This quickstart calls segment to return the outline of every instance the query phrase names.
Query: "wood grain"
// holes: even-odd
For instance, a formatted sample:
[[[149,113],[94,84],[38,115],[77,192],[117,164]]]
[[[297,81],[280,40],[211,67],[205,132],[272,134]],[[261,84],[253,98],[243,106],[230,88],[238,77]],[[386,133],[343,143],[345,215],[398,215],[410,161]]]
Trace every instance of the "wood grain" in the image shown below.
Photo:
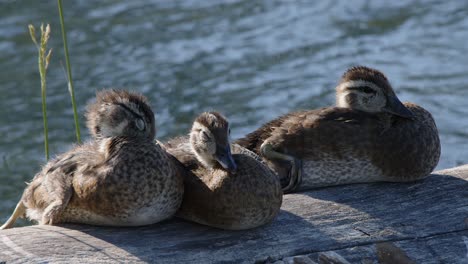
[[[265,262],[290,263],[379,263],[468,263],[468,164],[457,168],[436,172],[425,180],[412,183],[387,183],[361,184],[324,188],[296,194],[285,195],[281,212],[273,223],[253,230],[241,231],[224,231],[175,219],[149,226],[134,228],[115,228],[80,225],[46,226],[31,226],[0,231],[0,262],[13,263],[21,262],[88,263],[92,262],[109,263],[119,262],[196,263],[210,263],[229,262],[242,263]]]

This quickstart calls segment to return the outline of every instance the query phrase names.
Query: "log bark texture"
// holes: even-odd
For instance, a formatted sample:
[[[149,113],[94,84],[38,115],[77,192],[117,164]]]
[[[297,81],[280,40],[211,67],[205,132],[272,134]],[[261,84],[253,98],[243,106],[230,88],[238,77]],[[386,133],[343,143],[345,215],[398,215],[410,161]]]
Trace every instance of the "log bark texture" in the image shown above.
[[[245,231],[224,231],[176,219],[149,226],[134,228],[115,228],[80,225],[45,226],[31,226],[0,231],[0,263],[46,262],[61,263],[113,263],[118,262],[133,263],[144,262],[167,263],[219,263],[223,262],[246,263],[264,262],[281,263],[468,263],[468,164],[460,167],[436,172],[424,180],[412,183],[390,183],[358,184],[318,189],[301,193],[285,195],[282,209],[276,220],[267,226]]]

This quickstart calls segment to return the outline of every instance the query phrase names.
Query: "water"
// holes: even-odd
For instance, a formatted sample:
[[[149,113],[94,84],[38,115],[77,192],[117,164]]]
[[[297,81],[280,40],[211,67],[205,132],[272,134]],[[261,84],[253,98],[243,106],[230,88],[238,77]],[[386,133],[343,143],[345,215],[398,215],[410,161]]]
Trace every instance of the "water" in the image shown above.
[[[234,138],[239,137],[278,115],[300,108],[316,108],[334,103],[334,85],[347,67],[359,64],[375,67],[386,73],[400,98],[420,104],[433,113],[439,128],[443,149],[438,170],[468,162],[468,84],[468,1],[406,1],[395,3],[387,1],[258,1],[244,0],[206,1],[109,1],[89,1],[65,1],[65,17],[69,32],[69,45],[79,111],[82,115],[86,103],[93,98],[96,90],[106,87],[115,87],[137,90],[149,97],[157,115],[158,139],[164,139],[187,132],[195,115],[204,110],[219,110],[230,118]],[[0,203],[0,220],[5,220],[20,197],[26,181],[30,180],[44,162],[40,89],[36,52],[27,31],[27,24],[51,23],[52,33],[50,45],[54,50],[48,76],[48,106],[51,152],[55,154],[66,151],[75,140],[73,118],[62,64],[63,56],[56,1],[14,0],[0,0]],[[82,130],[87,134],[81,117]]]

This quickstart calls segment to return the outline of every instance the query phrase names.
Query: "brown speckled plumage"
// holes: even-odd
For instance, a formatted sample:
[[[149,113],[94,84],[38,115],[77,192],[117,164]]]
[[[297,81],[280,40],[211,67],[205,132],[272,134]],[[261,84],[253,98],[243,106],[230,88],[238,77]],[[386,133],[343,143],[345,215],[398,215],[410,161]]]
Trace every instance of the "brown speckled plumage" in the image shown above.
[[[94,138],[85,144],[80,145],[48,162],[27,187],[20,202],[25,206],[27,217],[42,224],[52,224],[67,222],[119,226],[134,226],[154,223],[171,217],[179,207],[183,196],[183,180],[177,169],[177,165],[172,157],[158,144],[154,144],[154,115],[143,96],[123,91],[106,90],[97,94],[97,101],[88,107],[87,117],[95,120],[87,120]],[[108,126],[104,128],[110,136],[102,134],[101,126]]]
[[[232,156],[237,166],[235,173],[228,172],[219,165],[209,168],[199,161],[194,153],[188,137],[174,138],[166,144],[169,153],[175,156],[185,167],[184,177],[185,181],[185,193],[183,202],[177,216],[195,222],[223,229],[238,230],[257,227],[272,221],[279,211],[282,200],[282,193],[278,178],[261,160],[257,155],[238,145],[231,145]],[[222,116],[216,115],[218,121],[212,123],[203,121],[205,112],[196,121],[211,130],[215,138],[220,138],[215,134],[228,134],[228,124]],[[192,130],[191,134],[196,133]]]
[[[400,182],[417,180],[425,177],[430,174],[437,164],[440,156],[440,143],[436,125],[430,113],[421,107],[411,103],[403,104],[412,114],[413,118],[406,118],[390,113],[385,109],[388,105],[382,104],[382,111],[366,112],[352,108],[354,102],[351,102],[351,107],[330,107],[314,110],[299,111],[287,114],[267,123],[255,131],[235,142],[257,153],[261,153],[260,148],[265,141],[272,145],[274,150],[297,158],[302,160],[303,178],[300,190],[324,186],[353,183],[383,181]],[[384,75],[376,70],[364,67],[353,67],[345,73],[340,83],[344,83],[348,81],[361,80],[372,82],[384,90],[382,94],[386,96],[396,96]],[[291,165],[285,161],[265,159],[267,163],[280,174],[281,178],[287,177]],[[361,89],[361,87],[352,87],[352,89]]]

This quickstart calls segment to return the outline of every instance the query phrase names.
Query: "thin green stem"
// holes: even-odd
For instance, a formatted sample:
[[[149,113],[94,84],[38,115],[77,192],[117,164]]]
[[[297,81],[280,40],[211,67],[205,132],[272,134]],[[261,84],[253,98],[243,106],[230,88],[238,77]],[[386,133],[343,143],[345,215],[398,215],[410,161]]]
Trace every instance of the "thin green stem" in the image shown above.
[[[68,49],[66,32],[63,15],[63,11],[62,2],[61,0],[58,0],[58,5],[61,27],[63,41],[65,57],[68,82],[68,87],[71,98],[72,105],[73,109],[75,126],[76,135],[78,143],[82,142],[81,141],[80,129],[79,124],[79,119],[76,106],[75,95],[73,85],[71,69]]]
[[[35,29],[33,25],[28,25],[31,38],[35,45],[38,51],[38,66],[40,75],[41,83],[41,90],[42,108],[44,131],[44,138],[45,152],[46,160],[50,159],[49,158],[49,154],[48,131],[47,110],[46,93],[46,75],[52,52],[51,48],[47,53],[47,44],[50,37],[50,27],[48,24],[45,29],[43,25],[40,26],[41,32],[40,43],[37,42],[35,33]]]
[[[46,108],[47,110],[46,95],[46,69],[44,63],[44,58],[45,48],[41,47],[39,49],[39,53],[38,62],[40,75],[41,83],[41,87],[42,109],[43,118],[44,132],[44,140],[45,150],[46,160],[50,159],[49,158],[49,153],[48,132],[48,126],[47,113]]]

